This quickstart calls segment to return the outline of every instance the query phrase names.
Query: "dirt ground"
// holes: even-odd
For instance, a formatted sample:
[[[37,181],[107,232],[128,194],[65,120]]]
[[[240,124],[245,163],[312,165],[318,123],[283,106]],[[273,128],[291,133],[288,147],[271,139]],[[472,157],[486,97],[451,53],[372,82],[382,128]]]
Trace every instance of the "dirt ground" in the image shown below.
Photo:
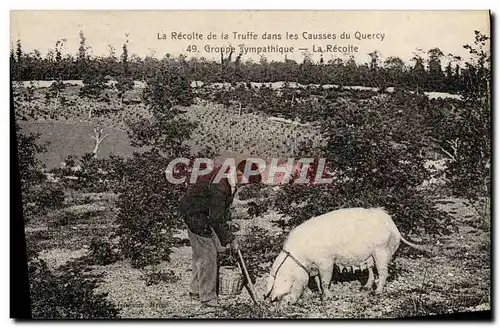
[[[172,270],[179,281],[147,285],[145,277],[145,270],[133,269],[127,261],[121,261],[105,266],[94,266],[92,271],[105,273],[98,291],[109,292],[108,297],[121,311],[119,315],[123,318],[252,318],[260,317],[327,318],[384,318],[416,316],[490,309],[490,236],[489,225],[485,224],[472,209],[459,199],[446,199],[438,203],[456,218],[459,228],[453,235],[434,237],[424,236],[419,243],[431,245],[440,250],[437,255],[430,257],[414,252],[409,252],[406,245],[401,245],[390,268],[390,276],[382,296],[375,296],[359,289],[368,272],[358,272],[354,275],[336,273],[331,288],[335,297],[328,301],[322,301],[316,291],[311,295],[306,295],[295,305],[283,309],[262,301],[267,275],[257,278],[255,288],[259,298],[259,306],[254,305],[246,290],[236,297],[221,297],[222,309],[203,309],[197,301],[191,301],[187,293],[191,272],[191,249],[187,245],[175,249],[169,263],[165,262],[155,269]],[[75,222],[63,227],[51,227],[46,223],[31,224],[26,228],[27,236],[38,235],[40,256],[54,269],[63,264],[85,255],[88,249],[88,236],[103,231],[103,227],[112,227],[112,218],[105,221],[92,217],[85,222]],[[256,220],[241,222],[243,232],[254,224],[271,230],[268,216]],[[186,237],[182,230],[178,236]]]

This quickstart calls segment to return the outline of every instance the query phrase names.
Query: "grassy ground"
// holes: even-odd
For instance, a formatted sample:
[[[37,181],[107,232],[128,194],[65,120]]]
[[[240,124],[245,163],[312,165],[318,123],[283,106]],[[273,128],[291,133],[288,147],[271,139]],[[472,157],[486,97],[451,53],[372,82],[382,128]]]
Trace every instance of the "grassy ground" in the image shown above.
[[[100,127],[96,124],[88,122],[72,122],[50,121],[21,121],[19,125],[24,133],[40,133],[39,143],[47,143],[47,152],[39,154],[39,158],[49,169],[57,167],[70,155],[79,156],[92,152],[94,145],[94,140],[89,136],[94,135],[94,128]],[[131,146],[129,138],[125,131],[110,127],[104,127],[103,132],[108,135],[99,148],[99,157],[107,157],[111,154],[126,157],[130,157],[137,148]]]

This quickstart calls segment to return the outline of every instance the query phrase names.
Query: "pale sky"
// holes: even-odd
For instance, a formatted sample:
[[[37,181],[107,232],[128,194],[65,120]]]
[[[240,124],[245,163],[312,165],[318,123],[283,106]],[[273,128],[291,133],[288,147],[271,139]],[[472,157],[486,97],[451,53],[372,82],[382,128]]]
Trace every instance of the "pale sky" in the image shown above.
[[[94,55],[107,55],[111,44],[116,50],[116,55],[120,56],[125,34],[129,34],[129,55],[136,54],[142,57],[153,54],[160,59],[167,53],[177,56],[182,53],[190,57],[193,53],[185,52],[189,45],[195,45],[199,51],[193,56],[220,59],[220,54],[206,52],[204,46],[235,46],[238,54],[240,44],[253,47],[272,45],[296,48],[286,56],[290,59],[302,60],[303,52],[297,48],[307,48],[315,60],[320,59],[320,53],[312,53],[312,47],[331,45],[358,47],[358,52],[352,52],[358,62],[368,61],[368,53],[378,49],[382,55],[382,59],[396,55],[407,63],[417,47],[426,51],[437,46],[446,56],[449,52],[467,58],[468,54],[462,45],[474,42],[474,29],[490,36],[489,11],[145,11],[11,11],[11,46],[20,37],[24,51],[40,50],[44,56],[48,49],[53,49],[58,39],[66,39],[64,53],[76,54],[79,44],[79,31],[82,30]],[[204,40],[171,40],[171,32],[202,33]],[[337,40],[304,40],[303,32],[320,34],[327,33],[336,34]],[[244,34],[251,32],[257,35],[258,40],[233,40],[233,32]],[[355,34],[358,30],[362,35],[371,34],[380,38],[372,40],[355,40]],[[281,40],[261,40],[264,32],[283,35]],[[285,55],[274,53],[263,53],[270,60],[283,60]],[[322,53],[325,60],[337,57],[348,58],[340,53]],[[259,54],[246,54],[241,59],[259,61]],[[284,40],[286,32],[298,35],[299,40]],[[338,39],[343,31],[351,34],[351,40]],[[217,40],[206,40],[209,31],[218,36]],[[229,40],[221,40],[220,35],[224,32],[229,34]],[[158,34],[167,36],[167,40],[158,40]]]

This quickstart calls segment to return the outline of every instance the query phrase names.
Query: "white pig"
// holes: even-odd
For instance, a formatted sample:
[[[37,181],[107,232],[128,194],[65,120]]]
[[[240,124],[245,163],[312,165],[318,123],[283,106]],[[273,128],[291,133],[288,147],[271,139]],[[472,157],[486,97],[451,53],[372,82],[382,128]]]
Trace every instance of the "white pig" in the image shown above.
[[[423,247],[409,242],[402,237],[389,214],[383,208],[350,208],[337,210],[309,219],[292,230],[284,244],[283,250],[278,256],[273,264],[268,280],[265,298],[270,297],[271,301],[279,300],[283,303],[292,304],[299,299],[307,285],[310,277],[314,275],[325,300],[332,297],[329,287],[334,266],[351,269],[369,269],[368,283],[362,288],[371,289],[374,282],[373,266],[376,266],[379,277],[376,294],[381,294],[388,275],[388,266],[401,241],[419,250],[426,251]]]

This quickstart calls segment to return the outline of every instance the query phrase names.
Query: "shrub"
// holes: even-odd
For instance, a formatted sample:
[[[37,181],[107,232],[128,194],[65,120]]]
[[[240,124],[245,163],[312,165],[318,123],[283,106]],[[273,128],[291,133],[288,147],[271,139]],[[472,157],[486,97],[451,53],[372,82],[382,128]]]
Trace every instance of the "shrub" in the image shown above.
[[[88,66],[84,75],[82,81],[84,85],[80,90],[80,96],[95,100],[100,100],[101,93],[108,88],[106,83],[107,81],[103,72],[99,71],[97,67]]]
[[[151,151],[140,154],[136,153],[124,163],[124,174],[122,183],[118,186],[117,190],[119,197],[117,205],[120,210],[117,220],[119,226],[116,233],[120,237],[119,246],[122,255],[126,258],[130,259],[134,267],[142,267],[152,264],[156,264],[164,260],[168,261],[171,251],[171,247],[175,245],[175,241],[172,236],[174,229],[182,227],[182,221],[177,214],[178,202],[184,189],[184,185],[175,185],[166,180],[165,171],[169,161],[157,152]]]
[[[260,198],[250,202],[246,205],[248,205],[247,213],[250,218],[256,217],[260,217],[266,213],[268,212],[268,210],[272,207],[273,201],[272,199],[268,198]]]
[[[188,106],[192,104],[194,97],[189,80],[184,76],[179,68],[173,66],[171,67],[162,66],[159,72],[156,72],[147,79],[147,85],[143,92],[142,96],[145,104],[149,106],[156,114],[161,113],[165,113],[169,111],[175,106]]]
[[[61,185],[47,181],[46,177],[42,171],[44,166],[37,157],[37,154],[42,153],[46,151],[46,145],[41,145],[37,142],[40,135],[34,134],[26,135],[18,132],[20,127],[16,126],[18,140],[18,161],[19,167],[21,192],[23,207],[23,214],[25,222],[29,221],[36,215],[45,214],[49,211],[63,208],[65,199],[63,189]]]
[[[111,155],[107,158],[96,158],[92,153],[88,153],[80,157],[72,156],[68,156],[64,162],[65,166],[61,168],[57,168],[50,171],[66,188],[84,193],[89,192],[106,192],[115,191],[120,183],[124,173],[123,168],[124,159],[121,156]]]
[[[34,199],[39,209],[46,213],[48,211],[59,209],[64,207],[64,203],[65,197],[63,189],[61,185],[54,183],[46,182],[46,183],[39,185],[35,188],[36,192]]]
[[[144,279],[147,286],[155,285],[163,282],[166,283],[174,283],[179,281],[181,279],[171,270],[165,270],[163,271],[155,271],[149,272],[145,275]]]
[[[428,176],[421,151],[429,141],[422,101],[421,97],[408,95],[403,99],[391,96],[385,99],[375,99],[361,104],[350,102],[330,113],[330,119],[323,123],[324,137],[327,143],[314,154],[310,151],[308,157],[325,157],[328,170],[334,172],[333,181],[327,184],[298,184],[286,186],[279,193],[276,202],[276,206],[279,212],[291,218],[286,221],[277,222],[285,229],[289,229],[303,222],[311,217],[341,208],[352,207],[385,207],[403,230],[424,230],[434,234],[449,232],[452,222],[450,217],[433,207],[433,201],[429,196],[419,191],[419,187]],[[402,99],[406,104],[401,104]]]
[[[134,267],[141,267],[157,264],[161,261],[168,261],[171,250],[178,243],[173,237],[174,229],[181,227],[182,222],[178,215],[178,204],[186,186],[181,184],[172,184],[166,178],[165,170],[172,159],[181,157],[190,158],[189,147],[185,144],[192,130],[195,125],[177,116],[182,112],[177,106],[186,106],[192,104],[193,96],[189,81],[183,75],[179,68],[163,66],[160,71],[147,78],[147,85],[143,92],[143,98],[152,116],[151,119],[143,120],[131,125],[129,133],[133,146],[144,147],[149,150],[139,153],[135,153],[122,164],[121,182],[116,186],[116,191],[119,195],[118,206],[120,210],[117,220],[118,226],[117,233],[121,255],[129,259]]]
[[[37,157],[37,154],[46,152],[46,145],[40,145],[38,142],[39,134],[24,134],[20,132],[20,128],[16,123],[15,127],[17,139],[17,146],[20,183],[21,193],[23,205],[24,217],[25,222],[28,222],[34,214],[40,211],[40,209],[37,205],[36,201],[37,195],[35,188],[46,180],[45,175],[42,173],[43,165]]]
[[[63,216],[58,216],[52,220],[47,223],[47,226],[50,228],[57,228],[69,225],[70,221],[70,216],[66,215],[61,215]]]
[[[107,293],[94,293],[100,278],[101,277],[92,277],[85,273],[79,265],[71,264],[65,266],[60,270],[61,272],[55,274],[51,272],[44,261],[40,260],[33,260],[29,264],[31,303],[32,317],[36,319],[91,319],[114,318],[118,317],[119,311],[115,306],[106,299]]]
[[[247,184],[242,186],[240,191],[238,193],[238,198],[243,201],[251,199],[254,199],[258,197],[261,190],[263,186],[264,185],[251,183],[252,184]]]
[[[130,90],[133,90],[134,84],[134,82],[131,76],[122,74],[117,77],[117,82],[114,87],[118,90],[118,95],[120,99],[120,100],[123,104],[123,98],[126,92]]]
[[[116,262],[119,258],[117,251],[114,249],[112,244],[106,241],[101,240],[97,238],[92,238],[90,245],[90,253],[87,257],[88,262],[93,265],[108,265]]]

